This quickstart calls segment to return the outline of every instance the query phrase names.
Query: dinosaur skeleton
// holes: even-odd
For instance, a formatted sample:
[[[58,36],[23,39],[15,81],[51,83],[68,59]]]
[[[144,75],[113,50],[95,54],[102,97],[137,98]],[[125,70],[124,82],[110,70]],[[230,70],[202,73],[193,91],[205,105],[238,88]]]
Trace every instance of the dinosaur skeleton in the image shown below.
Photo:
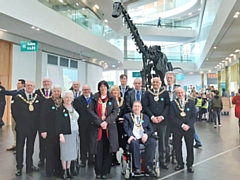
[[[113,10],[112,17],[117,18],[122,14],[126,24],[127,24],[128,29],[130,29],[130,33],[133,40],[134,41],[137,48],[138,53],[142,54],[143,66],[142,70],[140,71],[142,78],[142,84],[143,88],[150,88],[151,84],[151,79],[154,77],[160,77],[163,86],[165,85],[164,80],[165,75],[167,71],[173,71],[174,69],[178,69],[182,70],[183,69],[177,67],[173,69],[171,62],[168,62],[168,60],[165,54],[161,52],[161,46],[156,45],[148,47],[149,46],[145,45],[140,36],[137,28],[134,24],[129,15],[125,9],[121,4],[120,2],[115,2],[113,5]],[[155,74],[150,73],[154,70]]]

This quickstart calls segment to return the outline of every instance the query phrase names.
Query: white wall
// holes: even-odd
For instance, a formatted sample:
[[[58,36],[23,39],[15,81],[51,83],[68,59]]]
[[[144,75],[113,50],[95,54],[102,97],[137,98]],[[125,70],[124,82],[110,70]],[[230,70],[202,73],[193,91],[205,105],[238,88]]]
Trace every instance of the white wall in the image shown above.
[[[22,79],[36,81],[36,52],[20,52],[20,46],[16,45],[13,45],[13,49],[12,64],[12,89],[16,89],[16,86],[18,79]]]
[[[187,86],[192,85],[194,86],[199,85],[197,86],[201,85],[202,81],[201,80],[201,74],[195,74],[197,75],[191,74],[193,75],[186,75],[184,76],[184,80],[176,80],[176,84],[178,84],[182,86]]]
[[[89,84],[91,88],[93,93],[97,92],[97,85],[99,81],[103,80],[102,72],[102,68],[98,66],[90,64],[87,64],[87,84]]]

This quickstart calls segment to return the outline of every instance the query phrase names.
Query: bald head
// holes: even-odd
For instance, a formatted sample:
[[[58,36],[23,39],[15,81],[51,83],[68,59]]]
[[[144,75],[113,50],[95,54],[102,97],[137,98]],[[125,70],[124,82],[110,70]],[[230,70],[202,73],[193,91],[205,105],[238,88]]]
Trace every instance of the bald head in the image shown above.
[[[91,91],[91,89],[89,85],[87,84],[82,87],[82,92],[85,97],[90,95]]]
[[[159,88],[160,88],[162,83],[159,77],[154,77],[152,80],[152,85],[154,90],[159,90]]]
[[[184,99],[185,97],[185,90],[181,87],[177,87],[175,91],[177,96],[178,96],[179,99]]]
[[[142,83],[141,79],[137,78],[133,81],[135,82],[133,83],[136,90],[140,90],[142,85]]]
[[[48,77],[44,77],[46,78],[43,78],[42,84],[43,82],[43,87],[46,91],[47,90],[51,89],[52,84],[52,80]]]
[[[72,85],[73,91],[78,92],[80,91],[80,82],[78,81],[74,81]]]

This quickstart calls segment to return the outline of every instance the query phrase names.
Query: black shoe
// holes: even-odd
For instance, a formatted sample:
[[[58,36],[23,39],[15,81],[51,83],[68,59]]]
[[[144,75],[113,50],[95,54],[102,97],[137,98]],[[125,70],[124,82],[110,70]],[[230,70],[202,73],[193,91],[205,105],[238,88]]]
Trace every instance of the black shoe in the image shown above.
[[[184,166],[182,165],[178,165],[175,167],[175,171],[178,171],[184,169]]]
[[[21,176],[22,174],[22,170],[21,169],[17,169],[17,171],[15,173],[16,176]]]
[[[197,148],[198,148],[202,146],[201,144],[197,145],[199,144],[196,144],[192,147]]]
[[[80,167],[86,167],[86,163],[85,162],[81,162]]]
[[[165,162],[161,162],[160,164],[160,168],[161,167],[164,169],[169,169],[167,164]]]
[[[41,159],[38,163],[38,167],[43,167],[44,165],[44,161],[41,161]]]
[[[32,165],[31,167],[26,169],[26,173],[28,174],[33,172],[34,171],[39,171],[39,168]]]
[[[140,175],[141,174],[141,170],[139,169],[135,169],[134,175],[135,174],[136,175]]]
[[[71,179],[75,177],[71,174],[71,173],[70,169],[67,169],[67,177]]]
[[[194,171],[192,166],[189,166],[187,169],[188,172],[190,173],[194,173]]]
[[[102,179],[106,179],[106,175],[102,175],[101,177]]]
[[[101,179],[101,175],[96,175],[96,179]]]
[[[150,175],[151,176],[156,176],[156,174],[152,167],[148,166],[146,168],[146,173]]]
[[[67,171],[66,169],[63,169],[62,175],[62,179],[67,180],[68,180]]]

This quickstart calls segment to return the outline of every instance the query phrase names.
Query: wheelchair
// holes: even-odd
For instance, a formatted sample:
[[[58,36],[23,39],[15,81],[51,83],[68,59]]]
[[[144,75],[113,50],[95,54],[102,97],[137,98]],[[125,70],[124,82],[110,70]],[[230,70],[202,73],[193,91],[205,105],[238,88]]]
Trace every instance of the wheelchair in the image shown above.
[[[126,178],[124,179],[129,179],[132,177],[149,177],[150,175],[146,173],[145,172],[144,161],[143,156],[144,158],[144,154],[145,146],[142,144],[140,144],[141,165],[141,173],[140,175],[134,174],[134,171],[132,158],[132,154],[129,150],[129,146],[127,143],[125,150],[122,155],[121,158],[121,163],[122,175]],[[153,170],[155,171],[156,177],[157,178],[161,177],[160,176],[159,158],[159,154],[157,148],[157,146],[155,152],[155,157],[153,163]],[[159,137],[155,136],[152,138],[156,139]],[[158,147],[158,142],[157,145]]]

